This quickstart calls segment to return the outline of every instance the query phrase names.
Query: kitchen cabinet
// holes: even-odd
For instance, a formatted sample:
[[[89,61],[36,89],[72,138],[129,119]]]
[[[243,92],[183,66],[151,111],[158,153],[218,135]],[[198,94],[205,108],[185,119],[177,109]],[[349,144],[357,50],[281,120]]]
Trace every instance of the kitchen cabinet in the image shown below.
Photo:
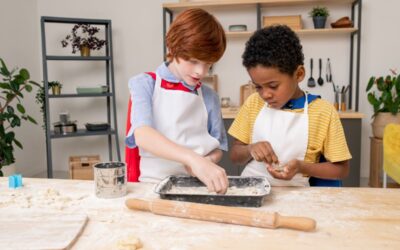
[[[116,103],[114,77],[113,55],[112,46],[111,20],[72,18],[41,16],[41,22],[42,55],[44,88],[45,100],[45,122],[47,162],[47,178],[53,178],[52,149],[52,140],[76,137],[97,136],[108,136],[108,144],[109,160],[113,160],[113,150],[115,149],[118,161],[121,161],[119,146],[116,113]],[[105,30],[106,49],[105,56],[66,56],[48,55],[47,51],[46,36],[46,23],[65,24],[90,24],[104,26]],[[48,61],[84,61],[89,63],[92,61],[101,61],[105,63],[105,67],[106,83],[108,91],[104,93],[70,93],[57,95],[49,94],[48,81],[49,83]],[[56,99],[61,100],[66,99],[85,98],[106,98],[106,103],[105,112],[107,116],[107,122],[110,128],[106,130],[90,131],[83,129],[79,129],[75,132],[67,133],[57,133],[51,129],[51,114],[50,110],[51,106],[50,101]],[[115,148],[112,143],[112,137],[114,137],[115,143]]]

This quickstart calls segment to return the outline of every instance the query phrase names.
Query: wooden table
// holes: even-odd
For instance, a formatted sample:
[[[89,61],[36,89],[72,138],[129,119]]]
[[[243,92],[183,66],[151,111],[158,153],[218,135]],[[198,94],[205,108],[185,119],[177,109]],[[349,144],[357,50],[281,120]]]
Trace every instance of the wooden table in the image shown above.
[[[272,192],[261,208],[250,208],[257,210],[276,211],[283,215],[294,216],[304,216],[314,218],[317,222],[317,230],[313,232],[303,232],[285,229],[268,229],[215,223],[168,217],[127,209],[124,204],[126,198],[142,198],[147,199],[158,198],[153,192],[153,184],[129,183],[127,197],[112,199],[99,199],[94,196],[94,183],[90,181],[62,180],[52,179],[24,179],[24,188],[17,190],[8,190],[6,178],[0,178],[0,213],[22,211],[27,212],[36,210],[47,211],[61,210],[67,213],[87,213],[89,221],[82,234],[74,245],[72,249],[112,249],[119,239],[130,236],[138,237],[144,243],[144,249],[317,249],[400,249],[400,189],[347,188],[272,188]],[[59,199],[67,202],[61,204],[32,204],[27,208],[23,196],[29,196],[31,201],[35,201],[35,196],[44,190],[57,191],[61,197],[69,199]],[[19,198],[17,203],[9,202],[10,195],[19,192]]]

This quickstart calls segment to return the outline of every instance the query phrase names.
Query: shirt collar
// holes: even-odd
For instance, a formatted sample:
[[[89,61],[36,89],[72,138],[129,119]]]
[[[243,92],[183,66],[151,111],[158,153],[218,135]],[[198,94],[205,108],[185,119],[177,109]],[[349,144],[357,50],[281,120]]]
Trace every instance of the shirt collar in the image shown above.
[[[304,108],[305,96],[302,96],[296,99],[292,99],[287,102],[283,107],[282,109],[300,109]],[[307,96],[308,104],[315,100],[315,99],[320,98],[322,98],[318,95],[307,94]]]
[[[181,82],[184,86],[192,91],[194,91],[196,87],[197,86],[192,86],[183,81],[181,81],[178,79],[176,77],[168,68],[169,62],[164,62],[156,69],[156,73],[163,79],[171,83],[177,84]]]

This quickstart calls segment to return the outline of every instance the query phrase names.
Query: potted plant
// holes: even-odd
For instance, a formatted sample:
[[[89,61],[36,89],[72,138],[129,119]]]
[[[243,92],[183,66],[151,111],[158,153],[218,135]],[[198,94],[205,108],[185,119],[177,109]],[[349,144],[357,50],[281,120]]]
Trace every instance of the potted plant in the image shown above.
[[[318,6],[317,7],[313,7],[311,11],[309,12],[309,16],[313,18],[314,28],[317,29],[321,29],[325,28],[326,21],[328,16],[329,16],[329,12],[327,8],[326,7],[322,7]]]
[[[387,124],[392,123],[400,123],[400,73],[399,75],[393,70],[389,70],[391,71],[391,75],[376,77],[372,76],[369,80],[366,90],[369,103],[373,106],[374,112],[373,116],[372,129],[374,137],[378,138],[382,138],[384,129]],[[371,89],[375,86],[374,90]],[[374,91],[376,88],[377,92]]]
[[[72,53],[75,54],[79,50],[82,56],[90,56],[90,50],[100,50],[105,44],[106,46],[106,41],[98,38],[95,36],[100,30],[98,27],[92,26],[89,24],[77,24],[72,27],[71,34],[66,36],[61,42],[62,46],[66,47],[70,42],[72,47]]]
[[[51,88],[52,90],[52,94],[55,95],[60,95],[61,93],[62,84],[58,81],[49,81],[48,84],[48,88]]]
[[[40,87],[39,84],[29,79],[30,77],[28,70],[23,68],[18,71],[16,69],[9,71],[4,61],[0,57],[0,75],[2,76],[0,80],[0,89],[2,90],[0,96],[0,176],[4,175],[1,169],[5,166],[9,166],[15,162],[14,153],[14,145],[15,145],[22,149],[23,147],[21,143],[17,139],[15,135],[15,128],[20,127],[22,120],[28,121],[35,124],[38,124],[32,117],[27,114],[25,108],[21,102],[24,97],[24,92],[31,92],[34,86]]]

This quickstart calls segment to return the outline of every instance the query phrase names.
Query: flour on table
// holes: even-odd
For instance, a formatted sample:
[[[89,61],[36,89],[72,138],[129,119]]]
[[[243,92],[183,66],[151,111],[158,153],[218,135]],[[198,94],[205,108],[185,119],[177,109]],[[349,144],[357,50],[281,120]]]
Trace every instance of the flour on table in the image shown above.
[[[169,194],[191,194],[210,195],[214,195],[217,193],[215,192],[209,192],[207,188],[208,187],[203,186],[199,187],[182,187],[174,186],[169,190],[166,192]],[[233,187],[229,187],[225,195],[258,195],[262,194],[262,190],[260,190],[260,188],[252,186],[253,187],[243,187],[231,186]]]
[[[74,202],[75,203],[84,197],[78,197],[77,199],[73,199],[69,196],[61,195],[59,191],[55,189],[51,188],[47,188],[34,193],[33,193],[23,189],[10,190],[2,197],[4,198],[0,204],[0,208],[10,206],[22,208],[51,208],[55,210],[62,210],[67,207],[71,206]]]

